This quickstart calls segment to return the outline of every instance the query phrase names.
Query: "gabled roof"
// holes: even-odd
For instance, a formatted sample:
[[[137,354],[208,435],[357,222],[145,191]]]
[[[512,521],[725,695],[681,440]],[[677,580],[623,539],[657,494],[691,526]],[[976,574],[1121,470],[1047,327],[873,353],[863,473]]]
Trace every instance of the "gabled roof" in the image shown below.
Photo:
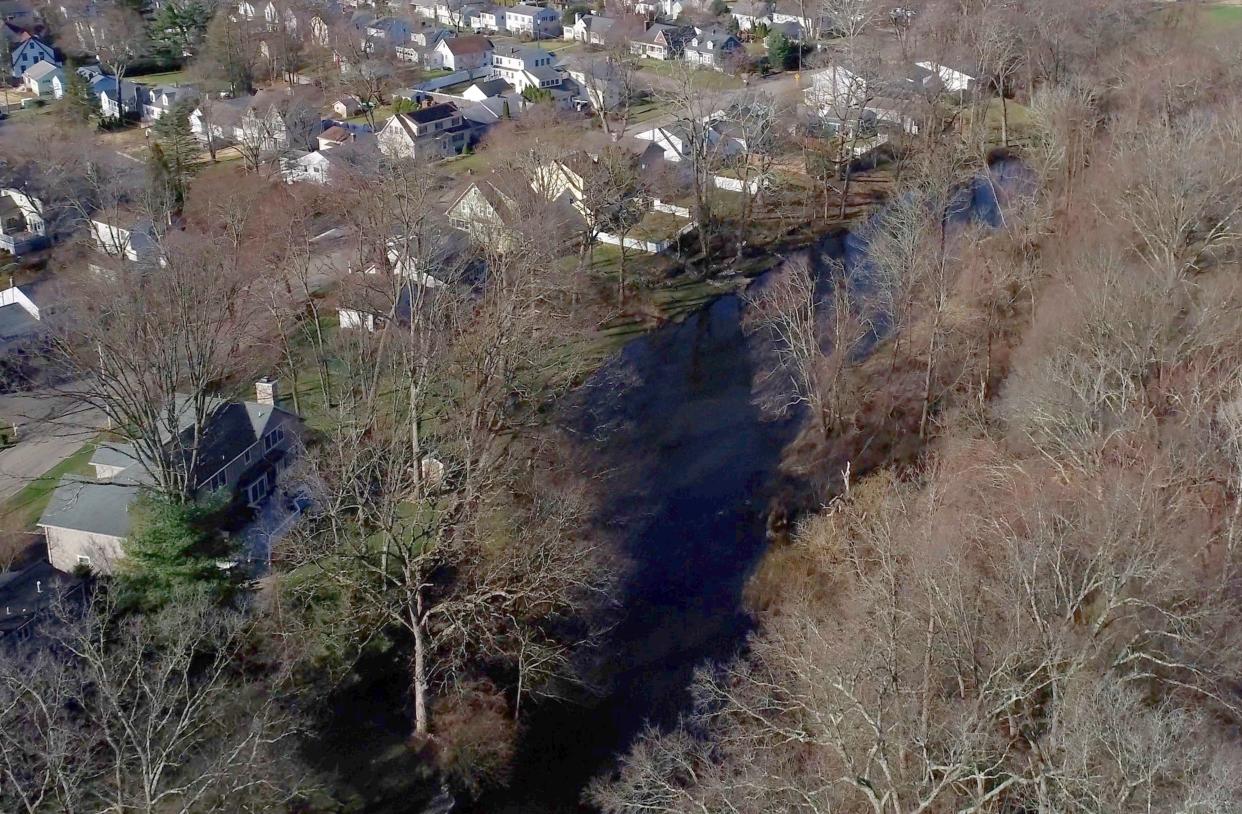
[[[550,9],[522,4],[518,4],[506,9],[506,15],[533,16],[541,12],[549,11]]]
[[[26,70],[23,76],[31,79],[35,81],[41,81],[50,77],[61,71],[61,68],[45,60],[42,60],[37,63]]]
[[[487,38],[480,35],[471,35],[460,37],[452,37],[441,41],[450,53],[456,56],[461,56],[486,53],[493,49],[493,43]]]
[[[72,529],[116,537],[125,537],[130,531],[129,507],[137,497],[142,487],[151,485],[151,477],[139,463],[132,445],[124,443],[102,444],[92,456],[91,463],[121,469],[113,478],[102,480],[73,476],[63,478],[39,521],[39,525]],[[199,440],[195,479],[202,483],[235,459],[277,425],[297,420],[295,415],[278,407],[250,402],[241,402],[210,399],[208,415]],[[191,443],[194,421],[188,399],[179,402],[179,434],[185,444]]]
[[[497,96],[512,88],[504,79],[492,79],[475,82],[472,87],[476,88],[486,97],[492,97]]]
[[[451,117],[458,114],[458,109],[452,101],[434,104],[395,116],[394,118],[405,118],[417,124],[424,124]]]

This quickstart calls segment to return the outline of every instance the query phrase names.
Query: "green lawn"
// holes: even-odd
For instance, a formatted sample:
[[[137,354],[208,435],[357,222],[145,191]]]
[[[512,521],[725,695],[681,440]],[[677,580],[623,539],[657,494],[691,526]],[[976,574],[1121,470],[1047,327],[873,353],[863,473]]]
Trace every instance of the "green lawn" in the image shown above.
[[[49,502],[52,493],[63,476],[67,474],[88,474],[92,471],[88,464],[96,446],[94,442],[88,442],[75,453],[28,484],[21,490],[13,495],[0,506],[0,516],[19,515],[22,519],[22,525],[32,529]]]
[[[185,70],[167,72],[150,74],[138,76],[127,76],[126,78],[136,83],[151,86],[184,84],[187,79]]]
[[[1202,25],[1206,30],[1219,31],[1242,27],[1242,5],[1231,5],[1221,4],[1208,7],[1201,12],[1203,19]]]
[[[707,69],[693,70],[691,82],[700,90],[729,90],[742,88],[744,84],[740,78],[734,77],[721,72]],[[679,76],[684,67],[680,62],[645,59],[639,61],[640,70],[668,77]]]

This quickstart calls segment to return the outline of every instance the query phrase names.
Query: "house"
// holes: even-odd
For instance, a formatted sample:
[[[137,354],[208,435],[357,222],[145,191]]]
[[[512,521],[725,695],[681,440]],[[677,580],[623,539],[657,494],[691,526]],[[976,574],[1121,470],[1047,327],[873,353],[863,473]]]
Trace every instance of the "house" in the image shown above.
[[[641,141],[648,141],[663,153],[663,160],[673,163],[679,162],[690,157],[693,139],[685,124],[674,124],[635,133],[635,138]],[[745,152],[747,145],[734,126],[726,118],[718,116],[709,119],[705,124],[703,134],[707,147],[721,157],[736,155]]]
[[[158,248],[152,223],[146,219],[120,210],[111,216],[98,213],[89,223],[96,250],[105,256],[117,260],[136,262],[148,260],[157,256]]]
[[[480,34],[442,39],[434,48],[444,68],[452,71],[469,70],[485,67],[490,63],[493,47],[492,41]]]
[[[873,92],[872,84],[862,71],[836,64],[814,73],[811,78],[811,85],[803,92],[807,105],[822,115],[834,109],[846,109],[863,107]]]
[[[569,68],[566,73],[578,88],[578,94],[573,101],[585,103],[596,109],[612,110],[625,102],[629,90],[620,70],[611,63],[604,61],[594,61],[584,65]]]
[[[47,62],[58,66],[62,64],[56,57],[55,50],[40,38],[25,31],[21,31],[16,37],[17,42],[10,47],[9,55],[10,61],[10,75],[14,78],[21,79],[27,70],[41,62]]]
[[[660,60],[673,60],[680,57],[684,44],[695,36],[693,27],[655,23],[649,23],[645,31],[630,41],[632,53],[642,57]]]
[[[142,118],[147,121],[156,121],[173,110],[177,105],[198,97],[197,89],[190,86],[157,86],[148,91],[142,105]]]
[[[480,8],[476,16],[475,28],[479,30],[496,32],[506,30],[506,7],[487,5]]]
[[[575,22],[572,27],[565,29],[564,34],[565,39],[581,42],[592,45],[604,45],[608,40],[609,35],[616,23],[615,19],[592,14],[579,14],[575,14]]]
[[[546,89],[559,87],[562,80],[561,74],[553,66],[554,58],[552,54],[535,46],[515,46],[503,46],[493,51],[491,59],[493,78],[502,79],[511,85],[520,93],[530,87]]]
[[[391,293],[394,285],[388,280],[379,286],[371,287],[364,284],[352,287],[345,294],[345,300],[338,309],[339,326],[343,329],[360,329],[371,333],[389,322],[408,324],[413,306],[419,302],[425,307],[431,307],[435,289],[444,287],[445,283],[418,268],[419,263],[402,248],[403,240],[393,239],[388,242],[386,268],[375,263],[369,264],[362,271],[363,279],[383,274],[389,274],[404,282],[394,303]],[[414,300],[415,289],[421,289],[419,301]]]
[[[286,159],[281,166],[282,176],[287,183],[305,182],[323,184],[338,181],[370,171],[378,165],[379,157],[374,137],[361,136],[333,127],[321,135],[321,149]],[[329,137],[331,146],[325,146],[324,136]],[[328,135],[334,130],[340,130],[339,134]],[[338,140],[337,135],[344,136]]]
[[[683,57],[686,62],[697,67],[721,71],[730,65],[730,61],[744,53],[744,49],[740,40],[728,31],[718,30],[699,30],[683,47]]]
[[[474,82],[460,94],[463,99],[473,102],[482,102],[486,100],[504,95],[513,91],[512,87],[502,79],[488,79]]]
[[[359,114],[362,110],[362,105],[357,96],[351,95],[346,95],[337,99],[332,105],[332,109],[340,118],[347,118]]]
[[[979,83],[978,72],[974,69],[961,66],[952,66],[933,61],[921,61],[915,63],[916,66],[936,75],[945,90],[955,93],[965,93],[975,90]]]
[[[177,405],[180,418],[175,436],[163,442],[168,456],[193,456],[193,470],[189,474],[196,498],[221,493],[255,508],[260,505],[275,488],[279,478],[292,459],[301,430],[300,418],[275,404],[275,383],[264,379],[257,384],[257,401],[248,402],[211,399],[202,426],[198,426],[188,398]],[[124,556],[124,543],[131,531],[131,512],[142,491],[153,486],[154,478],[144,467],[133,443],[110,442],[99,445],[89,461],[95,476],[65,476],[58,485],[38,523],[46,535],[49,562],[58,570],[69,572],[83,566],[97,573],[112,573]]]
[[[0,291],[0,350],[24,342],[40,332],[42,316],[41,311],[30,296],[30,292],[14,285],[10,282],[9,287]]]
[[[421,160],[436,160],[461,152],[470,142],[473,128],[464,122],[461,114],[454,102],[430,103],[412,112],[396,114],[387,121],[377,135],[380,150],[385,156]]]
[[[536,39],[560,36],[561,30],[561,18],[559,13],[553,9],[544,7],[519,4],[505,10],[505,29],[516,36],[526,36]]]
[[[37,96],[54,96],[54,79],[59,78],[63,80],[63,72],[58,65],[45,61],[41,61],[26,70],[22,77],[23,86],[31,93]]]
[[[200,141],[206,142],[209,137],[218,144],[242,143],[256,149],[269,151],[289,149],[307,151],[316,147],[315,137],[322,131],[321,119],[313,91],[304,87],[291,90],[265,90],[253,96],[226,100],[204,98],[190,116],[191,130]]]
[[[499,190],[491,181],[484,179],[470,184],[449,207],[446,213],[451,224],[464,232],[477,244],[501,252],[512,249],[514,236],[509,227],[515,218],[517,206],[513,199]]]
[[[436,19],[436,12],[437,0],[410,0],[409,4],[412,11],[416,14],[424,18],[431,20]]]
[[[679,18],[690,5],[682,0],[638,0],[631,4],[632,11],[637,14],[672,20]]]
[[[107,118],[140,117],[144,102],[147,96],[146,87],[126,80],[117,81],[115,77],[106,76],[97,84],[101,114]]]
[[[801,3],[797,0],[779,0],[772,9],[771,16],[771,25],[790,23],[796,24],[811,38],[817,38],[829,31],[835,26],[831,16],[821,10],[814,4]]]
[[[381,41],[393,46],[403,45],[411,41],[414,32],[419,26],[415,22],[401,17],[385,16],[372,21],[366,28],[368,38]]]
[[[730,6],[730,14],[736,22],[740,31],[749,31],[759,26],[772,26],[772,4],[763,0],[740,0]]]
[[[33,251],[45,245],[47,241],[46,226],[42,204],[39,200],[16,189],[0,189],[0,250],[16,256]]]

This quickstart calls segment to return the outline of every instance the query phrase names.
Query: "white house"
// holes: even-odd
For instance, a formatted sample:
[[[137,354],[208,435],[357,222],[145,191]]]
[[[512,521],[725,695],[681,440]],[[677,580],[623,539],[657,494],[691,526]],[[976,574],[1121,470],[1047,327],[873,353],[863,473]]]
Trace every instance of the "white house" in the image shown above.
[[[959,66],[955,67],[932,61],[922,61],[914,63],[919,67],[938,76],[943,87],[950,92],[961,93],[972,91],[976,88],[979,82],[977,71]]]
[[[618,70],[607,62],[597,61],[578,67],[572,67],[567,70],[568,75],[578,87],[580,94],[579,98],[597,109],[611,110],[624,102],[628,90],[621,78]]]
[[[505,10],[505,29],[516,36],[527,36],[536,39],[560,36],[561,31],[560,13],[550,8],[519,4]]]
[[[763,0],[741,0],[730,6],[730,14],[737,23],[740,31],[749,31],[757,26],[764,25],[770,26],[772,22],[772,4]]]
[[[615,19],[593,14],[577,14],[574,25],[564,31],[565,39],[593,45],[604,45],[608,40],[609,35],[615,25]]]
[[[37,96],[55,96],[55,79],[63,81],[64,75],[60,66],[46,61],[41,61],[26,70],[22,77],[23,84],[26,89]]]
[[[100,214],[90,221],[90,227],[95,243],[96,249],[106,256],[115,259],[136,262],[154,257],[158,249],[154,236],[154,232],[151,221],[139,218],[122,217],[113,221]]]
[[[463,118],[457,106],[449,102],[428,105],[413,111],[392,116],[377,134],[380,150],[385,156],[422,160],[436,160],[461,152],[468,143],[472,128],[463,122]]]
[[[715,30],[700,30],[683,47],[683,59],[688,63],[697,67],[723,71],[728,65],[730,59],[743,52],[743,45],[737,37],[725,31]]]
[[[441,40],[433,49],[443,67],[453,71],[470,70],[487,66],[491,61],[494,46],[489,39],[481,35],[468,35],[470,36],[454,37]]]
[[[661,150],[665,161],[678,162],[690,157],[692,139],[684,124],[675,124],[639,132],[634,135],[637,140],[650,142]],[[708,148],[716,152],[719,156],[724,157],[740,154],[746,150],[746,144],[730,126],[728,121],[723,119],[709,119],[705,124],[704,136]]]
[[[147,92],[142,104],[142,119],[149,121],[156,121],[173,110],[178,104],[198,97],[198,93],[195,88],[188,86],[158,86]]]
[[[506,8],[499,6],[489,6],[491,5],[480,8],[476,16],[476,26],[479,30],[494,31],[501,31],[506,30]]]
[[[492,76],[506,81],[520,93],[528,87],[550,89],[559,87],[562,81],[561,73],[553,67],[554,58],[552,54],[536,46],[506,46],[493,51],[491,56]]]
[[[22,78],[26,71],[40,62],[46,61],[54,65],[61,65],[60,61],[56,57],[54,49],[41,39],[26,32],[22,31],[18,38],[18,42],[10,47],[10,76],[18,79]]]
[[[337,99],[332,106],[332,110],[341,118],[348,118],[358,114],[362,109],[361,103],[357,96],[347,94]]]
[[[42,247],[46,242],[46,224],[43,214],[43,208],[40,201],[16,189],[9,188],[0,190],[0,249],[14,256],[23,254]]]
[[[801,4],[796,0],[779,0],[771,11],[771,25],[788,24],[795,24],[812,39],[817,38],[832,28],[833,24],[831,16],[817,8],[815,4]]]
[[[811,75],[811,85],[803,92],[808,105],[822,114],[833,109],[847,109],[864,107],[872,92],[871,84],[864,74],[841,65],[833,65]]]

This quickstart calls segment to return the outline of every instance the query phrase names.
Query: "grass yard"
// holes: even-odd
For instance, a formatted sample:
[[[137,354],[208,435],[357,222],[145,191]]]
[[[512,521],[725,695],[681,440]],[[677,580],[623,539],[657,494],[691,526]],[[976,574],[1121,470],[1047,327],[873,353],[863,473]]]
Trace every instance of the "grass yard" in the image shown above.
[[[150,74],[138,76],[127,76],[126,78],[136,83],[150,86],[183,84],[187,81],[186,72],[182,70]]]
[[[16,515],[21,518],[22,527],[33,528],[49,502],[52,493],[63,476],[69,474],[90,475],[89,461],[95,449],[95,442],[88,442],[75,453],[28,484],[21,490],[13,495],[0,506],[0,516]]]
[[[693,71],[691,80],[695,87],[707,91],[733,90],[742,88],[744,84],[740,78],[734,77],[721,72],[707,69],[700,69]],[[639,60],[639,70],[652,74],[672,78],[679,75],[679,71],[683,70],[682,63],[677,62],[648,59]]]
[[[1202,17],[1202,26],[1208,30],[1215,31],[1230,30],[1242,27],[1242,5],[1219,4],[1203,9],[1200,13]]]

